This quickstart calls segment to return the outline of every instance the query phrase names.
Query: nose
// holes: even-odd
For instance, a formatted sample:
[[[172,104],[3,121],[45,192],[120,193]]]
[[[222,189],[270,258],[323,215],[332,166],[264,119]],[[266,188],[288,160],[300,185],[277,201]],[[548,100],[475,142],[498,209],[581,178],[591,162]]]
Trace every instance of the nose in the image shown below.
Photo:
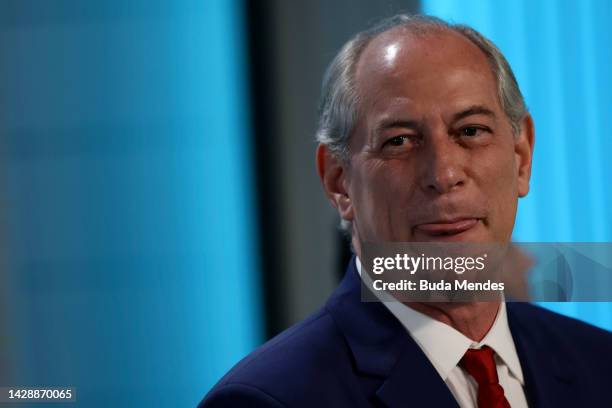
[[[466,184],[465,161],[465,155],[464,148],[457,143],[453,138],[446,134],[441,134],[430,137],[426,143],[422,152],[424,156],[421,162],[422,170],[421,185],[423,190],[429,194],[445,194],[461,187]]]

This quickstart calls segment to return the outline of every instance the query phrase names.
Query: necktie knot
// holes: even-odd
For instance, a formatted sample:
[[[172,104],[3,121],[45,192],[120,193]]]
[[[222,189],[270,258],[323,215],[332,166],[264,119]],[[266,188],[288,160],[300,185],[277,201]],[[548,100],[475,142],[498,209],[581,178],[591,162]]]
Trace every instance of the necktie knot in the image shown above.
[[[480,349],[468,349],[459,364],[476,380],[478,387],[478,407],[481,408],[511,408],[505,396],[503,388],[499,383],[494,355],[494,351],[489,346],[485,346]]]

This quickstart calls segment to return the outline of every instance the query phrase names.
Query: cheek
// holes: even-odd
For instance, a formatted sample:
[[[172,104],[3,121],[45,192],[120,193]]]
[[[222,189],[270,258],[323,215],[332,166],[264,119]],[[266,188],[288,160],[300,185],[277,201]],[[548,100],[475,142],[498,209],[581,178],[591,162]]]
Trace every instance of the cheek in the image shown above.
[[[497,165],[493,166],[487,170],[488,174],[493,175],[488,182],[491,190],[491,198],[499,197],[499,201],[503,203],[512,198],[516,198],[518,195],[517,180],[514,169],[514,162],[512,158],[511,160],[504,161],[500,161]]]
[[[371,218],[374,214],[383,211],[390,194],[389,186],[385,179],[382,164],[372,161],[361,164],[359,170],[354,173],[352,186],[352,201],[355,212],[365,218]]]
[[[518,195],[518,186],[516,172],[516,168],[513,154],[506,152],[503,154],[498,154],[494,160],[483,162],[483,166],[480,171],[483,178],[484,194],[489,201],[490,217],[489,221],[496,239],[505,241],[510,238],[516,214]]]
[[[408,206],[400,204],[408,202],[411,190],[409,181],[406,176],[409,172],[405,165],[399,161],[395,162],[378,160],[369,160],[360,167],[360,171],[354,173],[351,185],[353,194],[352,201],[356,219],[363,232],[377,237],[390,239],[394,223],[400,224],[403,212],[407,212]]]

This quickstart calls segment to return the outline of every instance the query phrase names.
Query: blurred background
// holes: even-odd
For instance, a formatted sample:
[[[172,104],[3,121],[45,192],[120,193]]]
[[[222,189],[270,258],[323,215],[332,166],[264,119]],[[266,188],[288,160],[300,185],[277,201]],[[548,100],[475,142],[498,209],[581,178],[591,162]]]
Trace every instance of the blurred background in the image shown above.
[[[262,342],[317,309],[336,286],[351,253],[337,228],[338,219],[322,193],[314,166],[316,110],[323,70],[343,43],[355,32],[398,12],[425,12],[456,22],[468,23],[496,42],[512,65],[535,120],[537,133],[532,191],[520,204],[514,240],[525,242],[612,242],[611,136],[612,73],[612,2],[605,0],[577,1],[436,1],[314,0],[308,1],[162,0],[1,0],[0,13],[0,386],[75,386],[79,406],[194,406],[227,369]],[[612,303],[546,303],[547,307],[612,330]]]

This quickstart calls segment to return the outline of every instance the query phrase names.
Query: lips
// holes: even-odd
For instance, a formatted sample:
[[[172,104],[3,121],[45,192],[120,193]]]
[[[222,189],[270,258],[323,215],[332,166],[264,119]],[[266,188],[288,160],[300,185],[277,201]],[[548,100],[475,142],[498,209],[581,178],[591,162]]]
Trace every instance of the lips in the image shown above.
[[[420,232],[433,237],[438,237],[458,235],[475,227],[478,223],[480,219],[478,218],[460,218],[457,219],[446,221],[441,220],[428,223],[421,224],[415,227],[416,232]]]

